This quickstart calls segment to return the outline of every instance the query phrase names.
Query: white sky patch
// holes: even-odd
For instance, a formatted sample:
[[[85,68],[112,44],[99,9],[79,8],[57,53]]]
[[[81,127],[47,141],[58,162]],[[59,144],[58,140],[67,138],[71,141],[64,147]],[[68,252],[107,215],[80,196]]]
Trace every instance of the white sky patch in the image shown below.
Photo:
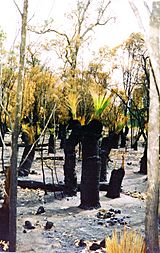
[[[72,9],[73,7],[73,3],[76,3],[76,1],[70,0],[29,0],[29,9],[28,18],[33,25],[40,25],[45,20],[52,18],[61,26],[65,26],[64,20],[64,13]],[[99,35],[96,40],[106,41],[107,43],[106,36],[104,38],[104,31],[109,31],[108,38],[109,43],[113,42],[124,37],[126,33],[130,33],[134,30],[137,30],[136,20],[130,8],[127,0],[112,0],[112,7],[113,11],[118,17],[116,23],[111,30],[108,25],[108,29],[104,28],[104,27],[100,29],[102,34],[99,39]],[[8,40],[13,41],[16,35],[16,31],[20,28],[21,22],[21,18],[19,13],[13,1],[14,0],[7,0],[3,1],[2,0],[0,11],[0,24],[2,28],[7,34]],[[22,6],[23,0],[16,0],[17,3],[22,12]]]
[[[120,43],[124,40],[127,39],[132,32],[137,32],[141,31],[139,27],[135,16],[129,4],[128,0],[112,0],[111,6],[111,11],[116,18],[115,22],[112,21],[105,26],[98,27],[95,29],[94,38],[92,41],[92,43],[87,50],[88,53],[93,50],[97,50],[105,45],[113,47]],[[74,7],[77,1],[75,0],[29,0],[29,7],[28,16],[29,24],[34,25],[42,25],[44,21],[53,18],[55,22],[56,27],[61,31],[63,29],[67,31],[67,24],[66,20],[65,13],[70,12]],[[1,0],[0,17],[0,25],[2,29],[7,35],[6,43],[7,49],[11,48],[16,37],[16,44],[20,37],[21,20],[21,16],[14,3],[13,0]],[[23,4],[23,0],[15,0],[22,12]],[[36,35],[35,41],[43,35]],[[34,38],[34,34],[30,35],[29,34],[29,38]],[[142,0],[137,1],[142,4]],[[86,52],[83,53],[86,55]],[[17,34],[19,35],[17,38]]]

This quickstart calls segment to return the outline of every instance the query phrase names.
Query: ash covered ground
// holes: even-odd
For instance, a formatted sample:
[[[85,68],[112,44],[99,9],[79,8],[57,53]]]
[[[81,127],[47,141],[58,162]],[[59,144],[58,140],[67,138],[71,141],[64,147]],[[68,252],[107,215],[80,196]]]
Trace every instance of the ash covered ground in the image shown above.
[[[64,197],[62,192],[48,192],[45,194],[44,190],[23,189],[18,186],[17,219],[17,252],[29,252],[46,253],[50,252],[57,253],[106,252],[104,247],[95,251],[91,246],[95,242],[99,244],[106,236],[111,236],[114,230],[122,231],[124,227],[132,228],[139,231],[144,235],[145,201],[147,185],[146,176],[134,173],[138,171],[140,167],[139,163],[143,153],[144,148],[141,144],[137,151],[132,150],[128,148],[125,154],[125,175],[122,184],[122,191],[119,198],[114,199],[106,198],[106,191],[100,191],[100,200],[101,208],[92,210],[83,210],[78,207],[80,203],[80,193],[73,197]],[[64,160],[55,160],[48,159],[44,161],[45,179],[47,183],[53,183],[53,179],[56,184],[62,183],[64,179],[63,172],[63,168]],[[42,170],[42,163],[40,159],[40,152],[36,151],[35,158],[31,170],[33,173],[28,176],[20,179],[27,180],[43,181]],[[111,149],[110,158],[113,162],[109,162],[107,178],[109,182],[111,172],[114,167],[119,168],[121,165],[121,160],[124,149]],[[76,168],[78,181],[80,184],[81,172],[81,162],[78,158],[78,150],[77,153],[77,161]],[[56,142],[56,156],[60,156],[64,158],[64,152],[59,147],[59,139]],[[8,145],[5,150],[5,164],[9,164],[10,148]],[[28,221],[34,226],[30,229],[25,227],[26,221]],[[46,146],[43,152],[43,157],[48,156],[48,150]],[[19,150],[19,162],[23,151],[23,146]],[[0,181],[3,186],[4,175],[0,174]],[[37,214],[38,209],[43,207],[43,211]],[[51,227],[46,226],[50,223]],[[9,141],[9,136],[7,136],[7,140]],[[52,170],[53,172],[53,178],[52,177]]]

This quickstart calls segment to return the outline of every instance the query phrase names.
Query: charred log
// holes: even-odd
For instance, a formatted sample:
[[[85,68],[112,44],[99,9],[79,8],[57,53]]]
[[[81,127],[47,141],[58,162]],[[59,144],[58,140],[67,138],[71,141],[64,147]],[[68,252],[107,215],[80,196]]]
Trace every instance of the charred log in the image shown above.
[[[65,184],[54,184],[48,183],[44,185],[44,183],[39,181],[27,180],[18,180],[18,186],[19,186],[24,189],[28,188],[29,189],[40,189],[45,190],[45,189],[49,192],[57,192],[62,191],[63,193],[65,186]],[[103,182],[99,184],[99,190],[102,191],[107,191],[108,189],[108,184]],[[82,184],[77,184],[77,191],[80,191],[81,185]]]

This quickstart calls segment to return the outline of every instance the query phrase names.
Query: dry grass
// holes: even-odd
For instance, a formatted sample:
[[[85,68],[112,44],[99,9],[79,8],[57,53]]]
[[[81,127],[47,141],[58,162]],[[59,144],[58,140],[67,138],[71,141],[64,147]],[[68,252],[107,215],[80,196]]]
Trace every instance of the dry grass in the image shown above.
[[[112,238],[107,237],[106,240],[106,253],[146,253],[146,248],[144,238],[136,231],[130,230],[126,230],[128,229],[124,228],[124,231],[119,234],[118,233],[117,231],[114,231],[112,237]]]

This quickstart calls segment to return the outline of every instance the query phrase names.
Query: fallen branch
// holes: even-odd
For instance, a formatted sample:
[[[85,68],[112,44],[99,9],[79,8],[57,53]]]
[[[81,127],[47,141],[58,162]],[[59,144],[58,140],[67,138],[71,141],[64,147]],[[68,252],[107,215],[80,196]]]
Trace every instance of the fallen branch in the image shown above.
[[[21,186],[19,187],[26,189],[24,188],[33,189],[43,189],[41,190],[45,189],[50,192],[59,191],[63,191],[63,190],[65,186],[64,184],[54,184],[54,185],[50,183],[48,183],[45,185],[44,186],[43,182],[36,181],[30,180],[18,180],[18,186]],[[108,187],[108,183],[101,182],[99,188],[100,191],[107,191]],[[80,184],[78,184],[78,191],[80,191]]]

